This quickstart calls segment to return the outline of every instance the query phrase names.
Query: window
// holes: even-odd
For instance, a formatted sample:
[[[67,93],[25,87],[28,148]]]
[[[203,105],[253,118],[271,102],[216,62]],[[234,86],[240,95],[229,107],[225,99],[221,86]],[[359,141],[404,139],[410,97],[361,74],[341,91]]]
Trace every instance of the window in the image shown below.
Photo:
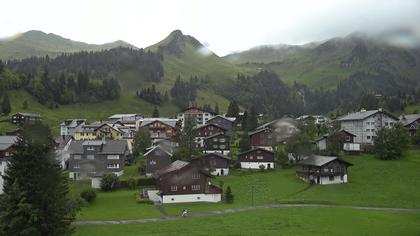
[[[74,163],[73,168],[76,169],[80,168],[80,167],[79,163]]]
[[[90,160],[94,160],[94,155],[87,155],[87,159]]]
[[[218,145],[213,145],[213,148],[216,149],[218,148]]]
[[[389,125],[392,126],[394,125],[394,122],[390,122]]]
[[[350,136],[345,136],[345,141],[351,141],[351,140]]]
[[[118,169],[120,167],[118,163],[110,163],[112,164],[107,164],[107,168],[110,169]]]
[[[191,190],[194,191],[199,191],[200,189],[200,185],[191,185]]]
[[[385,122],[385,126],[388,126],[389,123],[387,122]]]
[[[220,145],[220,149],[225,149],[227,147],[224,145]]]
[[[76,160],[81,159],[81,155],[75,155],[72,157]]]
[[[225,138],[221,138],[219,141],[223,143],[227,141],[226,140]]]
[[[156,161],[155,160],[151,160],[150,163],[150,165],[155,165],[156,163]]]
[[[335,179],[335,177],[333,176],[329,176],[329,181],[334,181]]]
[[[217,138],[213,138],[213,142],[217,142],[219,140]]]
[[[257,160],[263,160],[264,159],[263,156],[257,156]]]
[[[367,136],[367,139],[370,140],[371,138],[371,136]]]
[[[343,176],[340,176],[340,180],[343,181],[344,180]]]
[[[94,150],[94,147],[93,146],[89,146],[88,145],[87,150],[92,151]]]
[[[194,172],[192,175],[192,179],[200,179],[200,173],[198,172]]]
[[[107,155],[107,159],[110,160],[118,160],[119,159],[119,155]]]
[[[177,191],[177,186],[175,185],[176,186],[171,186],[171,191]]]

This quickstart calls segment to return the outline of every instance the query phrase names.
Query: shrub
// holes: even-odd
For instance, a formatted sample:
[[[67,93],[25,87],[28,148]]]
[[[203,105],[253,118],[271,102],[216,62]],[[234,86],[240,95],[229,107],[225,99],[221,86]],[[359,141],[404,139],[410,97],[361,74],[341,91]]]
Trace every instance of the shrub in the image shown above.
[[[116,175],[112,173],[104,175],[101,181],[100,188],[101,186],[101,190],[106,191],[111,191],[117,188],[118,184],[118,179],[117,175]]]
[[[91,203],[96,199],[96,191],[93,189],[91,188],[83,190],[80,194],[80,197],[84,199],[86,202]]]
[[[140,192],[135,192],[134,194],[135,202],[139,204],[149,204],[153,205],[154,203],[153,201],[145,198],[142,198]]]
[[[378,131],[376,136],[374,140],[374,150],[377,158],[384,160],[399,159],[403,156],[404,152],[408,149],[409,145],[409,137],[408,133],[405,129],[401,124],[398,124],[393,127],[388,129],[387,128],[383,128]]]
[[[229,204],[233,203],[234,199],[234,196],[231,190],[230,186],[229,185],[226,189],[225,194],[225,202]]]

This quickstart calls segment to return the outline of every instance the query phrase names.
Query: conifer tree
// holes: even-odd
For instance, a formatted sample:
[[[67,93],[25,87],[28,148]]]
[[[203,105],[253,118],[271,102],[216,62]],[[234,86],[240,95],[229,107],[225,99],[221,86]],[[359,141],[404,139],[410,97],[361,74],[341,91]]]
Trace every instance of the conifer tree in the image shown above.
[[[157,107],[155,105],[152,116],[154,118],[160,117],[159,111]]]
[[[9,97],[7,93],[4,96],[1,109],[3,114],[7,114],[6,115],[10,113],[11,111],[11,106]]]
[[[236,101],[235,100],[231,100],[229,105],[228,108],[226,116],[231,117],[237,117],[239,112],[239,107]]]
[[[189,160],[193,158],[194,157],[201,156],[202,154],[197,146],[197,144],[195,141],[196,135],[197,137],[197,132],[194,128],[194,122],[193,118],[189,117],[187,117],[184,121],[184,127],[180,135],[179,140],[179,146],[177,150],[174,154],[174,159],[179,160]]]
[[[52,137],[49,128],[39,123],[25,125],[22,133],[19,137],[14,152],[4,176],[4,194],[0,203],[0,235],[46,235],[53,236],[70,235],[72,232],[71,222],[75,219],[76,205],[68,197],[68,179],[62,171],[55,159],[53,154],[52,143]]]
[[[233,203],[234,199],[234,196],[231,190],[230,186],[229,185],[226,189],[225,194],[225,199],[226,203]]]

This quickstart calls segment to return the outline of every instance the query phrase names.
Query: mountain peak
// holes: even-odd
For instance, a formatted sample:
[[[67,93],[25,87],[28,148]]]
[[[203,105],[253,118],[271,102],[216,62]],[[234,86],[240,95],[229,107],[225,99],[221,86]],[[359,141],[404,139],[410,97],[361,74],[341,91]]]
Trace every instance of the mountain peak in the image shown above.
[[[177,29],[177,30],[172,31],[166,38],[157,44],[151,47],[155,47],[157,46],[158,51],[163,52],[165,52],[174,55],[178,57],[182,55],[183,51],[186,46],[190,46],[196,49],[200,49],[200,48],[204,47],[198,40],[193,37],[188,35],[184,35],[181,30]]]

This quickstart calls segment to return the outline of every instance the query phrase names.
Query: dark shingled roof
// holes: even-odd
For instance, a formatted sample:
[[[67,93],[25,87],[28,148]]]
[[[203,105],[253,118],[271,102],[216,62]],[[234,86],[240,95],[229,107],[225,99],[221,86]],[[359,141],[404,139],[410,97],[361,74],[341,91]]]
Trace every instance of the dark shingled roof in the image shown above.
[[[239,155],[237,156],[242,155],[255,151],[260,150],[264,152],[268,152],[269,153],[274,154],[274,152],[267,150],[263,148],[257,148],[253,149],[250,149],[250,150],[237,154]]]
[[[255,134],[265,131],[271,131],[269,132],[273,131],[269,128],[261,128],[263,129],[258,129],[254,131],[248,133],[249,136]]]
[[[125,140],[106,140],[104,144],[102,146],[102,150],[98,153],[103,154],[124,154],[126,150],[127,146],[127,141]],[[90,143],[91,143],[93,147],[95,143],[96,144],[103,141],[99,141],[97,140],[93,141],[77,140],[79,141],[74,141],[70,144],[69,148],[69,152],[73,154],[82,154],[83,152],[83,146]]]
[[[230,160],[232,159],[228,156],[223,155],[219,153],[215,152],[216,153],[209,153],[205,155],[205,158],[211,156],[215,156],[225,159]]]
[[[337,157],[331,156],[325,156],[313,155],[304,160],[300,161],[298,164],[302,165],[315,166],[322,166],[331,162],[335,160],[337,160],[343,163],[348,165],[352,165],[352,164],[342,160]]]

